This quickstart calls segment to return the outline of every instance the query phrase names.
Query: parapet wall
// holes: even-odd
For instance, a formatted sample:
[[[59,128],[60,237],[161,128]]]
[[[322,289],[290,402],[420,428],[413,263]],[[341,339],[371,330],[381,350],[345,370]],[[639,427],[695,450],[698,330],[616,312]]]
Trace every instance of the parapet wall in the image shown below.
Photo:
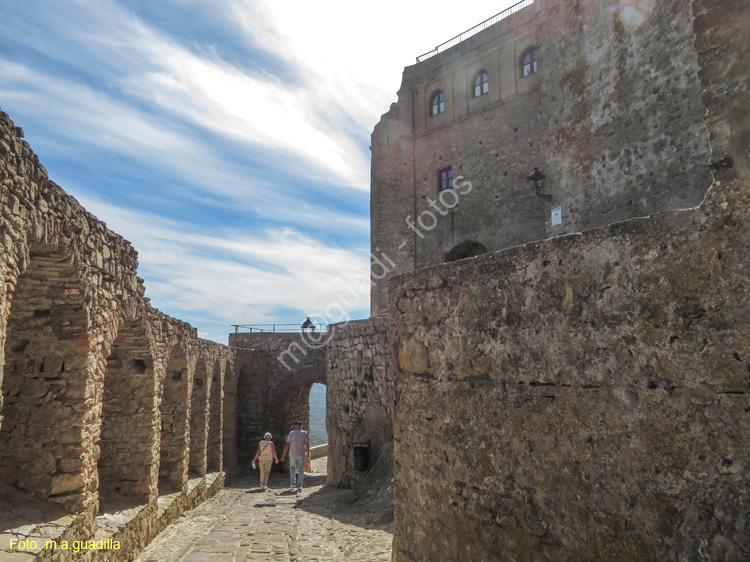
[[[223,384],[233,370],[234,350],[198,338],[194,328],[153,308],[145,297],[142,280],[137,277],[137,254],[131,246],[51,181],[10,117],[0,112],[0,441],[0,510],[9,529],[37,524],[15,510],[22,504],[63,522],[50,527],[70,540],[90,540],[98,528],[109,537],[104,519],[95,519],[117,505],[139,506],[132,525],[114,533],[124,541],[119,551],[87,552],[86,559],[122,560],[135,553],[166,523],[165,516],[174,517],[222,483]],[[171,493],[167,512],[157,509],[160,489]],[[57,551],[55,560],[80,559],[80,553]],[[51,558],[53,552],[41,551],[39,560]]]
[[[713,184],[700,207],[668,212],[398,276],[389,287],[390,341],[396,376],[394,561],[443,560],[729,561],[746,560],[750,551],[750,498],[750,307],[748,274],[750,189],[750,72],[744,62],[750,54],[750,7],[743,1],[693,2],[695,41],[712,151]]]

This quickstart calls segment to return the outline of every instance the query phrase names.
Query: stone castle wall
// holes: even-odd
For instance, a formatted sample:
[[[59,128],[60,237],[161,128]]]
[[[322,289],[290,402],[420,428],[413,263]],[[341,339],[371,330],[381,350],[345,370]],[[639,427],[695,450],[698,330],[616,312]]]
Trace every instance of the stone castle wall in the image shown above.
[[[393,381],[388,368],[388,319],[374,317],[369,319],[333,325],[333,336],[327,345],[327,429],[329,438],[328,483],[335,486],[348,487],[366,478],[369,474],[391,478],[393,470],[393,409],[395,401]],[[354,441],[371,439],[372,473],[354,471]]]
[[[582,0],[573,4],[559,0],[539,0],[465,41],[421,63],[405,68],[397,103],[384,115],[372,134],[372,256],[386,266],[373,265],[372,314],[385,313],[387,285],[382,278],[449,261],[451,250],[476,242],[491,252],[535,240],[588,229],[664,210],[694,206],[701,201],[709,184],[708,139],[704,124],[688,1],[669,0],[624,6],[617,0]],[[552,197],[551,201],[536,196],[526,178],[538,166],[547,176],[542,193]],[[523,55],[536,46],[539,72],[523,77],[521,67]],[[489,74],[489,91],[478,97],[473,97],[473,79],[481,69]],[[439,192],[438,170],[451,166],[456,189]],[[445,112],[430,116],[430,97],[439,89],[445,93]],[[561,207],[562,225],[551,225],[551,208]]]
[[[199,338],[194,328],[153,308],[144,296],[143,281],[137,277],[137,255],[133,248],[52,181],[7,115],[0,113],[0,408],[0,511],[11,526],[31,523],[13,511],[20,505],[58,514],[63,524],[51,526],[71,540],[87,540],[106,523],[98,517],[118,505],[141,506],[131,525],[118,534],[126,541],[121,552],[87,553],[88,558],[121,559],[144,545],[165,523],[222,483],[223,384],[233,374],[234,350]],[[160,490],[172,493],[168,512],[156,509]],[[59,551],[57,561],[77,554]],[[52,552],[42,552],[40,559],[52,556]]]
[[[750,527],[746,516],[750,503],[750,322],[748,268],[750,229],[745,218],[750,208],[750,74],[748,70],[750,9],[744,1],[694,1],[692,6],[699,73],[711,144],[714,181],[700,207],[666,212],[403,275],[392,281],[389,306],[391,322],[390,342],[396,376],[394,561],[450,560],[730,561],[746,559],[750,550]],[[683,138],[676,146],[680,159],[695,157],[693,142]],[[669,3],[680,21],[691,3]],[[556,13],[561,24],[577,14],[572,8]],[[673,54],[668,43],[656,45]]]

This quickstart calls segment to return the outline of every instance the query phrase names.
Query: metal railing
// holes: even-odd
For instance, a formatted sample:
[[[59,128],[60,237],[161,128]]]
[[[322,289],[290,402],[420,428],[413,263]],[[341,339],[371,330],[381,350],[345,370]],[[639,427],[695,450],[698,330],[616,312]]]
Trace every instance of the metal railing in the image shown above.
[[[301,324],[254,324],[252,325],[231,325],[234,329],[234,333],[239,333],[243,332],[250,333],[293,333],[301,331]],[[324,332],[326,331],[327,324],[320,323],[312,325],[313,331]],[[310,328],[306,328],[306,330],[310,330]]]
[[[418,62],[422,62],[439,53],[444,51],[457,44],[480,32],[501,20],[526,7],[534,3],[534,0],[523,0],[506,9],[494,16],[486,20],[466,31],[441,44],[434,49],[415,58]]]

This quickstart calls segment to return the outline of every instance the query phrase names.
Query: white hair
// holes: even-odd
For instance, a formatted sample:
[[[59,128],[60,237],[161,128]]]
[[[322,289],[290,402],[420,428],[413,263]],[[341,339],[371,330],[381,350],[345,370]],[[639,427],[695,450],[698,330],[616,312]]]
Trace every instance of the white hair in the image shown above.
[[[272,438],[272,434],[268,432],[266,434],[265,432],[264,439],[267,440],[271,440]]]

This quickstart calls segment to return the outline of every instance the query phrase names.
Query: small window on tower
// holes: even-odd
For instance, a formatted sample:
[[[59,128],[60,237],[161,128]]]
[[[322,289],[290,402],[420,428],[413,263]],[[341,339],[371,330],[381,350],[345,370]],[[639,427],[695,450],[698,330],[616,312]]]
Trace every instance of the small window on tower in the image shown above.
[[[522,59],[522,76],[525,77],[537,72],[538,68],[537,55],[537,51],[536,47],[532,47],[528,49]]]
[[[453,175],[451,166],[438,171],[438,190],[441,191],[447,189],[453,188]]]
[[[488,93],[489,87],[488,75],[486,71],[482,70],[475,75],[474,83],[473,96],[476,98],[484,94]]]
[[[431,98],[431,104],[430,115],[434,116],[440,113],[444,112],[445,108],[444,93],[440,90],[436,91]]]

